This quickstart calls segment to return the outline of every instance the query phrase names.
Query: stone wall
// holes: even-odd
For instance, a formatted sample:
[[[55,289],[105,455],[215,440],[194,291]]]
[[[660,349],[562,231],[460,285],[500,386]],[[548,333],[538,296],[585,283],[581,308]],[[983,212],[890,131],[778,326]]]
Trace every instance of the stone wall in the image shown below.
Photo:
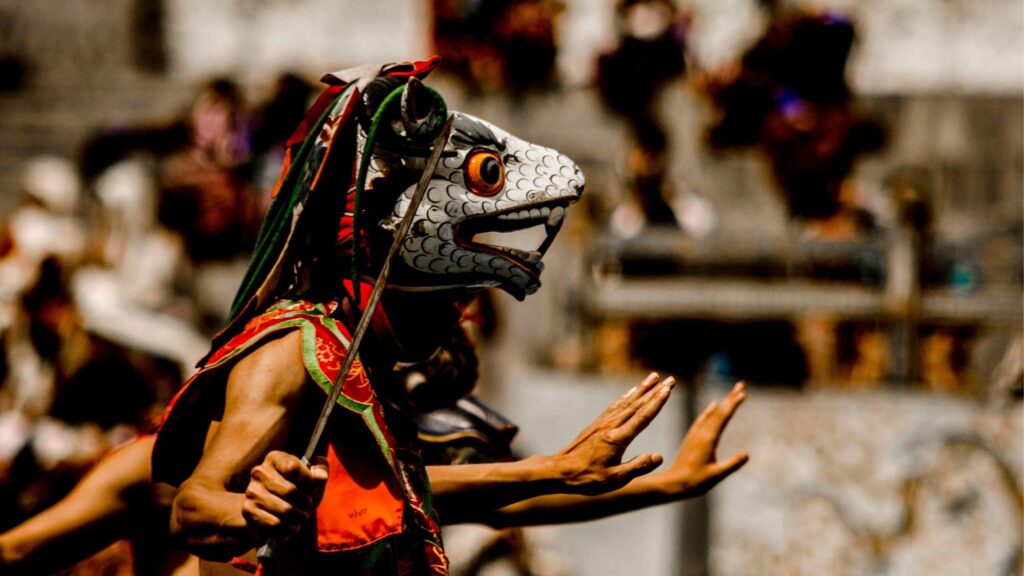
[[[1022,571],[1022,458],[1024,452],[1021,403],[1002,409],[981,406],[963,399],[912,394],[818,394],[797,396],[761,392],[752,393],[723,443],[722,450],[748,449],[752,456],[747,467],[712,493],[712,572],[719,576],[826,574],[833,576],[973,575],[1012,576]]]

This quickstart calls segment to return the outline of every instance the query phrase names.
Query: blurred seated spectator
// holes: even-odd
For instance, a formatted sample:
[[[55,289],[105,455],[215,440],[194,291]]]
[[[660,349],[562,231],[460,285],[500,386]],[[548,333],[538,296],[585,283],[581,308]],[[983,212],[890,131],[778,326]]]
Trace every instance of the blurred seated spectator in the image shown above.
[[[254,113],[254,126],[252,140],[253,163],[252,172],[252,182],[259,192],[259,214],[263,215],[269,207],[273,191],[280,175],[282,163],[285,155],[285,144],[304,117],[314,95],[314,86],[296,73],[285,73],[278,76],[273,83],[269,96]]]
[[[739,62],[704,78],[702,84],[720,113],[708,133],[708,142],[713,149],[757,147],[768,159],[772,175],[792,217],[805,222],[826,222],[833,219],[847,219],[853,214],[843,207],[843,186],[856,160],[866,153],[877,149],[884,143],[884,132],[879,124],[863,117],[854,110],[845,76],[847,62],[855,37],[854,25],[841,15],[795,10],[774,12],[765,35],[742,56]],[[840,223],[817,227],[823,231],[851,229]]]
[[[266,103],[254,112],[247,110],[239,88],[231,79],[216,79],[203,86],[187,114],[171,123],[111,128],[89,140],[82,152],[83,169],[88,178],[97,178],[118,161],[143,155],[155,160],[158,186],[158,215],[163,228],[179,234],[188,264],[193,264],[189,288],[203,332],[215,330],[222,321],[241,276],[262,215],[279,172],[282,155],[281,143],[286,140],[304,115],[312,88],[299,76],[285,73],[275,81],[272,94]],[[162,277],[174,268],[165,268],[156,275]],[[157,237],[153,235],[151,248],[156,249]],[[146,277],[141,271],[133,276]]]
[[[493,39],[504,65],[506,87],[514,94],[522,94],[530,90],[540,90],[550,87],[554,81],[558,49],[557,38],[558,18],[565,8],[563,2],[551,0],[512,0],[507,2],[503,14],[495,23]]]
[[[163,195],[177,206],[176,217],[170,224],[183,236],[188,254],[194,262],[228,260],[246,252],[251,245],[258,219],[254,192],[248,185],[243,171],[251,157],[250,134],[251,127],[244,113],[242,100],[237,86],[229,80],[214,80],[202,90],[194,103],[189,121],[189,141],[164,158],[161,164],[160,184]]]
[[[35,275],[42,261],[51,256],[71,265],[82,257],[86,246],[86,230],[78,215],[81,187],[78,175],[72,163],[60,158],[47,156],[32,159],[27,164],[22,177],[20,202],[0,223],[0,293],[0,329],[10,323],[18,298],[35,280]]]
[[[160,200],[153,178],[145,164],[137,160],[129,160],[110,167],[96,181],[94,187],[100,208],[99,212],[102,234],[98,241],[103,263],[79,270],[72,279],[72,291],[86,328],[92,332],[130,348],[144,351],[176,362],[182,373],[190,372],[196,360],[204,354],[208,345],[206,337],[194,327],[198,314],[182,280],[192,275],[180,235],[160,224],[158,204]]]
[[[529,91],[547,88],[554,82],[558,47],[558,21],[565,4],[558,0],[498,0],[486,2],[467,0],[432,0],[434,23],[434,49],[445,61],[445,67],[460,77],[471,89],[483,92],[505,90],[517,97]]]
[[[802,239],[832,243],[864,240],[879,233],[879,218],[891,217],[891,210],[873,187],[850,178],[855,162],[865,154],[881,147],[884,141],[883,127],[855,111],[845,74],[847,62],[856,35],[853,23],[840,15],[793,8],[782,9],[780,3],[769,2],[769,25],[763,36],[733,64],[698,80],[717,108],[718,116],[706,135],[711,148],[721,150],[756,148],[766,159],[773,180]],[[844,371],[856,387],[874,386],[890,376],[884,353],[888,343],[876,329],[852,330],[851,359],[837,366],[836,344],[847,331],[839,326],[839,321],[827,314],[808,312],[793,319],[794,337],[805,358],[805,379],[813,383],[832,382]],[[809,273],[816,278],[851,279],[876,284],[886,275],[874,261],[880,260],[866,244],[855,246],[848,256],[823,266],[817,263]]]
[[[0,529],[16,523],[59,499],[102,454],[136,435],[154,413],[154,382],[159,382],[167,371],[157,363],[146,363],[124,348],[85,331],[67,289],[65,273],[58,260],[51,258],[43,261],[33,286],[24,293],[16,320],[4,335],[6,363],[11,369],[0,387],[0,429],[3,434],[0,450]]]
[[[74,307],[65,289],[65,272],[57,259],[50,258],[43,261],[35,275],[35,283],[20,297],[18,313],[7,332],[6,345],[7,364],[12,368],[1,390],[11,408],[34,418],[43,416],[50,410],[62,368],[79,363],[86,357],[84,337],[76,317]]]
[[[616,7],[616,23],[619,35],[616,47],[598,57],[597,66],[598,89],[607,107],[626,121],[631,141],[628,146],[626,169],[630,197],[622,201],[612,216],[612,230],[621,236],[633,236],[646,225],[677,224],[679,220],[667,198],[668,140],[666,127],[656,112],[657,102],[664,88],[671,80],[682,77],[686,69],[685,50],[686,19],[680,17],[675,4],[670,0],[620,0]]]
[[[171,208],[168,225],[183,236],[189,257],[196,262],[231,259],[244,253],[251,243],[258,221],[255,197],[247,183],[251,148],[252,126],[238,86],[229,79],[214,79],[200,90],[186,117],[164,125],[123,127],[107,130],[88,142],[82,153],[83,170],[88,178],[93,178],[120,160],[138,153],[153,154],[159,161],[161,195]]]
[[[203,331],[212,331],[220,324],[229,306],[231,295],[244,273],[244,263],[258,227],[259,217],[259,196],[251,185],[252,123],[237,85],[229,79],[214,79],[201,89],[187,114],[179,120],[162,125],[125,127],[105,131],[86,144],[82,152],[83,171],[92,179],[118,161],[141,153],[156,157],[160,199],[158,203],[162,223],[181,237],[188,260],[195,265],[189,288]]]

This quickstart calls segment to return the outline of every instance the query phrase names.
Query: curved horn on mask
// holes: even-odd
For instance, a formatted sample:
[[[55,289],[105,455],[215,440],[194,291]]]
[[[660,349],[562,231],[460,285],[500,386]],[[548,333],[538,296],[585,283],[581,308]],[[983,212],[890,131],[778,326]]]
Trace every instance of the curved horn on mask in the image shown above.
[[[376,136],[376,142],[392,152],[417,157],[428,156],[430,146],[447,118],[447,108],[444,100],[439,93],[424,85],[418,78],[412,77],[408,81],[393,77],[376,78],[366,86],[362,97],[366,112],[363,118],[364,126],[368,131],[372,123],[377,122],[380,129]]]
[[[446,119],[447,112],[444,100],[434,91],[428,88],[417,77],[410,77],[401,98],[401,118],[406,138],[417,143],[431,143]]]

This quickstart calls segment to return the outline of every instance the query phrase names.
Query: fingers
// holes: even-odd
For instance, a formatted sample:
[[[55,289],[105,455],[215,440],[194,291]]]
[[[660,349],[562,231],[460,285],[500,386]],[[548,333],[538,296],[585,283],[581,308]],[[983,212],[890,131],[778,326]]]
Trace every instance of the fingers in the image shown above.
[[[291,527],[282,527],[282,520],[277,516],[260,508],[247,499],[243,504],[242,513],[244,519],[249,527],[262,539],[285,539],[293,535],[298,529]]]
[[[723,400],[719,418],[723,427],[728,423],[738,407],[746,398],[746,394],[745,383],[741,381],[735,384],[733,388],[724,400]]]
[[[624,418],[623,414],[628,414],[635,410],[637,403],[643,399],[655,386],[660,381],[660,375],[656,372],[651,372],[642,382],[629,390],[613,403],[605,412],[602,416],[607,415],[611,418],[620,420]]]
[[[649,425],[666,403],[670,395],[675,382],[674,378],[670,377],[658,386],[650,389],[643,401],[632,410],[627,419],[609,433],[608,438],[612,441],[621,445],[626,445]]]
[[[742,451],[734,454],[727,459],[721,462],[715,463],[709,466],[709,470],[713,479],[713,484],[716,484],[738,470],[749,461],[749,456],[747,452]]]
[[[695,480],[686,491],[689,497],[700,495],[709,491],[722,481],[745,465],[749,458],[747,452],[737,452],[724,461],[710,464],[702,468],[701,472],[695,476]]]
[[[635,395],[642,395],[657,383],[660,379],[660,375],[656,372],[652,372],[638,385],[633,387],[622,396],[620,400],[626,402]]]
[[[314,456],[314,460],[310,464],[311,475],[315,481],[326,481],[329,474],[329,467],[327,458],[323,456]]]
[[[273,493],[263,484],[256,482],[250,482],[245,491],[246,500],[251,503],[252,507],[262,512],[275,516],[280,524],[299,525],[307,518],[310,507],[308,501],[297,505]]]
[[[322,496],[328,474],[327,461],[320,457],[309,468],[295,456],[282,452],[275,451],[269,453],[261,464],[253,468],[250,474],[250,481],[246,489],[243,515],[250,526],[262,536],[285,538],[294,534],[313,513]]]
[[[299,489],[311,491],[316,489],[319,484],[327,480],[326,461],[320,462],[314,467],[307,466],[298,458],[288,453],[277,451],[272,451],[266,457],[263,464],[256,468],[267,467],[267,465],[283,479],[293,484]]]
[[[610,476],[615,479],[615,483],[618,487],[627,484],[634,479],[650,472],[662,464],[663,460],[661,454],[648,453],[633,458],[626,462],[609,470]]]
[[[252,530],[262,537],[285,539],[295,534],[310,515],[312,508],[308,502],[297,502],[286,500],[282,497],[275,494],[263,483],[253,480],[248,485],[245,492],[245,498],[242,508],[243,517]]]
[[[657,379],[649,382],[645,381],[629,398],[627,404],[622,407],[610,423],[617,427],[633,420],[637,414],[646,409],[652,403],[659,404],[654,416],[667,398],[668,394],[676,383],[674,377],[670,377],[659,383]]]
[[[718,441],[725,427],[731,419],[739,406],[746,398],[745,384],[742,382],[738,382],[726,397],[707,417],[707,421],[712,427],[712,431],[715,437],[714,447],[717,447]]]
[[[660,375],[653,371],[638,385],[630,389],[604,410],[597,418],[581,431],[573,441],[563,449],[562,453],[571,451],[585,442],[588,438],[602,430],[617,426],[629,416],[624,412],[645,396],[660,379]]]
[[[251,484],[256,483],[263,487],[267,492],[283,499],[296,500],[296,504],[301,504],[301,500],[304,493],[292,482],[287,479],[277,470],[271,466],[262,464],[252,469],[250,474]]]
[[[717,402],[712,401],[698,416],[694,421],[694,425],[701,424],[707,420],[712,413],[716,410],[718,406]]]
[[[632,389],[623,397],[625,401],[623,408],[634,405],[653,390],[659,382],[664,385],[673,386],[675,381],[674,377],[670,376],[662,382],[660,375],[656,372],[652,372],[637,386]]]
[[[310,467],[311,475],[316,483],[316,487],[311,495],[315,504],[319,504],[325,490],[329,474],[329,465],[326,457],[322,456],[315,456],[313,461]]]

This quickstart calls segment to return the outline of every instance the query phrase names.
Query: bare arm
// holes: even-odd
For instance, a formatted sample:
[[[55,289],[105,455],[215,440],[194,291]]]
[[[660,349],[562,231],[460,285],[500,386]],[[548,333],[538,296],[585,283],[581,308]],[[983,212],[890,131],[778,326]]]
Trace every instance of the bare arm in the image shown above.
[[[292,427],[294,414],[299,408],[307,387],[298,330],[262,345],[234,367],[229,375],[225,395],[224,415],[191,477],[183,483],[172,505],[171,528],[197,555],[213,560],[225,560],[243,553],[271,537],[284,539],[293,534],[314,511],[327,476],[326,468],[321,466],[305,467],[296,457],[278,451],[285,448]],[[297,426],[296,434],[307,430],[305,426]]]
[[[748,459],[746,452],[738,452],[721,462],[717,461],[715,453],[720,438],[728,422],[746,397],[745,386],[739,382],[721,403],[711,403],[691,426],[672,463],[666,470],[638,477],[621,489],[595,496],[557,494],[537,497],[482,514],[478,520],[495,528],[577,522],[591,520],[702,495],[744,465]]]
[[[653,420],[668,399],[674,380],[670,378],[660,383],[658,374],[651,374],[638,386],[621,397],[560,453],[549,456],[537,456],[509,463],[429,467],[429,474],[435,505],[444,524],[483,521],[497,510],[514,503],[544,495],[559,494],[548,498],[572,500],[574,494],[602,494],[619,489],[654,469],[662,462],[661,455],[644,454],[624,463],[620,460],[630,442]]]
[[[147,492],[150,484],[150,456],[154,439],[150,437],[136,441],[114,452],[96,466],[68,495],[53,506],[8,531],[0,535],[0,569],[5,574],[34,574],[49,573],[68,566],[102,549],[115,541],[128,535],[130,514],[131,494]]]
[[[182,486],[172,508],[171,530],[184,538],[193,552],[212,561],[231,558],[271,538],[283,540],[295,533],[312,514],[322,494],[327,475],[326,465],[307,468],[295,457],[283,452],[292,423],[291,415],[302,402],[302,391],[308,388],[296,332],[264,345],[239,363],[229,375],[223,419],[192,476]],[[673,381],[669,379],[660,385],[658,375],[652,374],[639,386],[624,395],[559,454],[509,463],[433,468],[429,470],[436,508],[449,522],[468,521],[482,509],[492,510],[527,498],[550,493],[602,493],[619,488],[662,463],[660,455],[646,454],[624,463],[620,459],[633,438],[649,424],[667,400]],[[305,438],[310,431],[300,426],[295,434]]]

